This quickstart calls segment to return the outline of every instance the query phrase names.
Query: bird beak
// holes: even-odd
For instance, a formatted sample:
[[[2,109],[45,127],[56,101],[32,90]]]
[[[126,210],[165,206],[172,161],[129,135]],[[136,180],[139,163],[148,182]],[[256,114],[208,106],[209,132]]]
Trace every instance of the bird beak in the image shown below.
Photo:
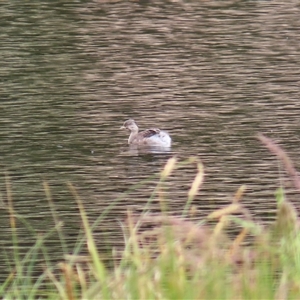
[[[121,125],[120,129],[126,129],[126,127],[122,126]]]

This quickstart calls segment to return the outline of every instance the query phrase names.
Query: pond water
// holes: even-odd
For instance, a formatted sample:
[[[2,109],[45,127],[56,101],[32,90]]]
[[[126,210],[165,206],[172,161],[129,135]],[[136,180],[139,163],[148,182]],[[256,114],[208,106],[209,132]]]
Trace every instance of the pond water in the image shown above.
[[[121,225],[128,210],[140,212],[144,207],[156,186],[157,177],[125,194],[127,189],[160,171],[169,157],[176,154],[181,161],[196,155],[205,165],[205,182],[194,202],[197,211],[194,217],[200,219],[216,208],[229,204],[235,192],[243,183],[248,187],[242,200],[257,219],[267,222],[274,218],[275,201],[274,192],[281,183],[286,186],[290,198],[295,204],[298,197],[275,158],[265,149],[255,137],[257,133],[264,133],[284,147],[299,169],[298,152],[300,141],[300,89],[300,31],[299,4],[295,1],[148,1],[126,2],[84,1],[38,1],[22,2],[3,1],[1,7],[1,41],[0,164],[2,171],[0,186],[3,202],[7,203],[5,173],[9,176],[15,210],[40,234],[48,232],[54,224],[43,187],[43,180],[48,182],[59,219],[63,221],[66,241],[71,249],[76,240],[81,223],[76,203],[66,184],[71,181],[77,189],[92,222],[115,200],[121,197],[95,231],[100,250],[119,244],[122,239]],[[158,127],[169,132],[173,140],[172,150],[168,153],[149,153],[129,151],[126,132],[119,129],[127,118],[134,118],[141,128]],[[187,192],[196,173],[195,166],[190,165],[175,172],[167,184],[168,208],[177,216],[185,205]],[[4,206],[0,214],[2,249],[0,257],[4,259],[9,251],[11,238],[8,211]],[[36,237],[20,220],[18,233],[21,247],[31,246]],[[60,245],[55,233],[47,241],[59,258]],[[154,211],[160,208],[156,199],[151,206]]]

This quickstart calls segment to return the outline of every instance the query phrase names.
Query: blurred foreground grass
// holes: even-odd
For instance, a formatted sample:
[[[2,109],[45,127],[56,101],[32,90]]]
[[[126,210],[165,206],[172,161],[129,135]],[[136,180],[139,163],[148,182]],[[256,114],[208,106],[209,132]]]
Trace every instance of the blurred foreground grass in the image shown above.
[[[6,208],[10,216],[10,224],[12,232],[13,252],[13,261],[7,262],[11,267],[11,273],[0,286],[0,295],[2,299],[137,299],[300,299],[300,248],[299,221],[295,208],[285,197],[283,188],[279,188],[276,193],[277,207],[277,220],[267,228],[255,223],[250,212],[243,206],[241,200],[245,189],[242,185],[229,206],[215,211],[198,223],[191,221],[193,210],[192,202],[202,184],[204,175],[203,166],[197,158],[192,158],[180,163],[172,157],[159,175],[160,179],[156,189],[160,200],[161,210],[160,214],[153,214],[147,209],[150,199],[142,214],[136,215],[129,211],[126,220],[121,224],[124,233],[125,247],[120,251],[113,250],[113,267],[108,269],[104,264],[96,247],[93,235],[94,224],[90,224],[83,205],[73,186],[69,186],[79,207],[84,234],[70,254],[65,249],[64,236],[47,183],[43,185],[56,226],[43,236],[37,236],[35,243],[25,256],[19,253],[16,220],[23,219],[14,210],[9,180],[7,178],[7,201]],[[197,173],[187,196],[187,201],[180,218],[169,214],[162,192],[165,182],[176,167],[187,163],[196,165]],[[262,143],[280,158],[297,189],[298,177],[292,163],[282,149],[266,137],[260,136]],[[65,255],[59,263],[53,263],[45,245],[47,239],[54,231],[58,232]],[[38,277],[33,276],[36,265],[41,263],[37,259],[38,253],[43,255],[43,269]],[[238,225],[241,230],[236,236],[228,236],[225,229],[231,225]],[[254,239],[252,245],[245,245],[244,241],[247,235],[251,235]],[[112,203],[96,222],[101,222],[103,216],[117,203]],[[83,247],[87,247],[88,255],[79,255]],[[207,224],[212,218],[217,221],[214,227]]]

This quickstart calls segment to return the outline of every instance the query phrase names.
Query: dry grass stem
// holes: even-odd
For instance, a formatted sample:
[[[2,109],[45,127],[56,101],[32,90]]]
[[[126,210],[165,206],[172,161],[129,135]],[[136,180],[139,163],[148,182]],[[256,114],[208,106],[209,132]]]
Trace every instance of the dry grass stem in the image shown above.
[[[239,204],[232,204],[230,205],[225,207],[217,210],[208,215],[207,219],[217,219],[225,215],[227,215],[239,212],[241,209],[241,205]]]
[[[169,177],[172,172],[175,168],[177,160],[177,158],[175,157],[173,157],[169,159],[166,164],[164,168],[161,173],[161,179],[164,180],[168,177]]]
[[[232,202],[234,203],[238,203],[241,199],[246,189],[246,185],[242,185],[237,191],[235,194]]]
[[[292,161],[291,160],[287,154],[282,148],[269,138],[259,133],[258,138],[273,154],[274,154],[281,160],[294,185],[300,192],[300,179],[296,170],[293,165]]]
[[[199,188],[203,182],[204,178],[204,174],[203,167],[202,163],[198,162],[197,164],[197,168],[198,172],[196,176],[188,193],[188,198],[190,199],[195,197],[198,192]]]

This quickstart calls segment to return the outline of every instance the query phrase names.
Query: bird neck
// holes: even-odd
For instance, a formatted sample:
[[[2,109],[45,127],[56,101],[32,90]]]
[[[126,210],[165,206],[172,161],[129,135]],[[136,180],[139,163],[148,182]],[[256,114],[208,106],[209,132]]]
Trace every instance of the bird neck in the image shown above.
[[[132,130],[129,137],[128,142],[128,144],[131,144],[136,137],[137,137],[138,133],[138,129],[134,130]]]

